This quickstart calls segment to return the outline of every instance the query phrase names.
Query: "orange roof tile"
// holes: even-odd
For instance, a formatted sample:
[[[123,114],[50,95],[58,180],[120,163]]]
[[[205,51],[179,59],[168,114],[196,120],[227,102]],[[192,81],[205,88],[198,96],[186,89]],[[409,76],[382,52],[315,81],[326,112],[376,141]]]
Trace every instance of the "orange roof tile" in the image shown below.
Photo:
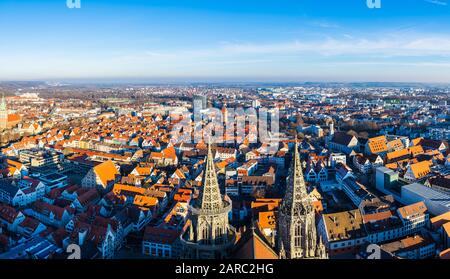
[[[116,175],[120,174],[116,168],[115,164],[110,160],[108,160],[94,167],[94,172],[97,174],[101,181],[103,185],[107,185],[109,181],[114,181],[116,177]]]
[[[444,231],[449,239],[450,237],[450,222],[449,222],[443,225],[443,227]]]
[[[446,223],[450,223],[450,211],[448,212],[430,219],[430,221],[433,227],[436,229],[442,226]]]
[[[414,146],[409,148],[409,151],[413,157],[417,156],[417,155],[425,153],[424,152],[424,151],[422,147],[423,146],[417,145],[419,146]]]
[[[266,229],[264,228],[275,229],[276,227],[276,220],[275,213],[272,211],[268,211],[264,212],[259,212],[258,217],[258,221],[261,228]]]
[[[21,116],[18,114],[8,114],[8,120],[6,121],[10,122],[14,122],[19,121],[21,120]]]
[[[402,218],[407,218],[412,215],[423,214],[427,211],[427,208],[424,202],[417,202],[419,203],[412,204],[398,209],[398,211]]]
[[[368,140],[368,145],[371,152],[372,153],[376,154],[378,153],[387,151],[387,147],[386,138],[385,136],[381,136],[373,138],[372,138]]]
[[[267,206],[269,210],[272,210],[276,208],[280,205],[281,201],[281,199],[257,199],[257,200],[252,202],[251,204],[251,208],[253,209]]]
[[[8,165],[13,166],[18,169],[21,169],[23,165],[22,163],[9,159],[7,159],[6,162]]]
[[[421,143],[419,142],[421,142],[423,138],[418,138],[411,140],[411,144],[412,146],[416,146],[417,145]]]
[[[363,215],[363,219],[364,223],[367,223],[373,221],[378,221],[386,219],[392,217],[393,215],[391,211],[384,211],[386,212],[382,212],[376,213]]]
[[[152,168],[148,167],[144,167],[138,166],[134,169],[138,174],[138,175],[145,176],[150,175],[151,173]]]
[[[424,161],[410,165],[411,170],[416,178],[421,178],[429,174],[431,170],[432,162],[430,161]]]
[[[312,203],[313,208],[314,208],[316,213],[322,213],[323,211],[323,206],[322,201],[318,200],[314,201]]]
[[[149,207],[154,206],[158,203],[158,199],[154,197],[145,196],[141,195],[136,195],[134,198],[133,204],[138,206]]]
[[[404,146],[401,140],[400,139],[396,139],[396,140],[391,141],[387,143],[387,147],[390,149],[399,150],[404,148]]]
[[[247,232],[242,236],[241,236],[237,245],[238,249],[236,251],[234,256],[238,259],[278,259],[279,257],[267,243],[255,232]]]
[[[396,170],[398,167],[397,163],[389,163],[391,164],[386,164],[385,167],[393,170]]]
[[[140,194],[144,194],[145,190],[145,188],[128,185],[116,183],[113,188],[112,191],[115,195],[120,195],[122,191],[132,192]]]
[[[174,159],[176,158],[176,151],[174,147],[172,146],[171,146],[167,148],[162,151],[163,154],[165,158],[169,158]]]
[[[386,157],[388,160],[392,160],[397,158],[409,155],[410,153],[408,149],[400,149],[402,150],[398,150],[391,152],[387,153]]]

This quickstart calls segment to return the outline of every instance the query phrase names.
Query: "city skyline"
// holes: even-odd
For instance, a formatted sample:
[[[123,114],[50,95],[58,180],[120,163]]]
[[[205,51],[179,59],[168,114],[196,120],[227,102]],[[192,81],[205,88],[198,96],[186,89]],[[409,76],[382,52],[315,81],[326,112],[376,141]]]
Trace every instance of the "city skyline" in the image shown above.
[[[214,1],[109,1],[81,0],[81,9],[68,9],[64,0],[32,1],[13,1],[5,0],[0,2],[0,63],[0,80],[91,80],[112,81],[117,80],[172,81],[292,82],[313,81],[328,82],[404,82],[447,83],[450,79],[450,32],[450,8],[446,1],[382,1],[381,9],[368,9],[365,0],[312,2],[314,1],[246,1],[242,3],[231,1],[218,3]]]
[[[177,274],[190,272],[183,261],[191,259],[246,260],[256,259],[448,259],[450,252],[450,133],[449,106],[450,86],[358,86],[315,84],[300,86],[195,85],[71,86],[28,82],[0,83],[0,259],[177,259]],[[260,266],[264,273],[275,273],[270,264]],[[213,274],[214,270],[206,265],[201,274]]]
[[[33,271],[33,264],[45,267],[45,272],[57,270],[91,272],[64,262],[73,260],[99,268],[99,275],[108,276],[105,271],[143,274],[143,267],[151,273],[169,276],[285,278],[292,275],[291,268],[313,275],[323,274],[322,268],[342,275],[386,273],[381,260],[429,260],[448,269],[443,260],[450,259],[450,0],[20,0],[0,0],[0,261],[14,272]],[[403,277],[414,270],[397,261]],[[316,260],[312,265],[303,263],[308,259]],[[98,259],[108,264],[95,264]]]

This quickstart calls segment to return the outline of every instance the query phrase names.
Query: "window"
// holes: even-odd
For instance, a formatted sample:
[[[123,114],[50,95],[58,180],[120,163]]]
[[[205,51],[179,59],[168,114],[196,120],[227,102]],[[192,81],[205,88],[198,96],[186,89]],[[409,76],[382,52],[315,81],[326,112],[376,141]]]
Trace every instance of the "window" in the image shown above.
[[[299,225],[295,225],[294,234],[294,245],[296,246],[300,246],[301,244],[301,240],[302,234],[301,227]]]
[[[205,227],[203,229],[202,236],[203,234],[203,239],[205,239],[205,241],[208,237],[208,229],[209,228]]]

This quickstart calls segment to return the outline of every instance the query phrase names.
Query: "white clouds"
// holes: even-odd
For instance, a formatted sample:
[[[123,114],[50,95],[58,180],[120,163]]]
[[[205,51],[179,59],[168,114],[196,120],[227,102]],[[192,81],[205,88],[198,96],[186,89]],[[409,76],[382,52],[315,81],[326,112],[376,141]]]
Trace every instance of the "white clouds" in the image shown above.
[[[322,20],[317,20],[313,21],[308,21],[307,24],[311,26],[316,27],[327,29],[334,29],[341,28],[341,26],[333,22],[330,22]]]
[[[359,55],[382,56],[414,56],[418,57],[433,56],[441,56],[450,57],[450,37],[439,37],[417,38],[408,39],[402,38],[362,39],[347,38],[343,39],[327,39],[323,41],[298,41],[276,43],[262,44],[249,43],[245,44],[227,44],[217,49],[216,51],[223,54],[239,54],[280,54],[313,54],[325,56],[344,55]]]
[[[168,64],[191,64],[196,63],[219,64],[236,64],[240,61],[276,61],[288,57],[306,57],[310,60],[319,59],[339,59],[344,57],[361,59],[380,58],[401,59],[409,58],[423,60],[422,62],[429,62],[430,57],[439,57],[444,59],[450,59],[450,36],[430,36],[424,35],[403,37],[398,34],[388,34],[379,38],[355,38],[351,36],[346,36],[338,38],[329,38],[322,40],[298,40],[268,43],[244,42],[223,42],[217,45],[206,48],[165,50],[150,50],[121,56],[113,60],[127,61],[135,63],[151,63],[156,66],[161,63]]]
[[[323,40],[298,40],[262,43],[258,42],[224,42],[204,48],[148,51],[134,56],[131,61],[135,68],[146,69],[145,64],[151,66],[151,73],[163,72],[178,75],[186,74],[204,76],[212,75],[217,76],[272,76],[277,75],[281,77],[310,76],[320,77],[326,75],[331,81],[333,76],[337,78],[351,80],[357,78],[363,80],[383,79],[392,80],[448,81],[450,77],[450,36],[442,35],[430,35],[390,33],[369,38],[357,38],[351,35],[327,38]]]
[[[338,65],[347,65],[368,66],[386,66],[391,67],[393,66],[398,68],[399,67],[433,67],[442,68],[450,68],[450,63],[442,62],[443,63],[431,62],[396,62],[376,61],[365,61],[361,62],[340,62],[335,64]]]
[[[448,4],[448,3],[444,1],[434,0],[425,0],[425,2],[426,2],[437,5],[443,6],[447,6]]]
[[[420,34],[409,32],[382,33],[369,35],[363,37],[350,33],[338,34],[322,39],[297,39],[268,42],[220,42],[202,47],[162,47],[128,51],[102,52],[100,56],[93,55],[68,57],[54,54],[53,60],[42,56],[34,58],[26,73],[31,75],[45,71],[48,76],[83,77],[99,77],[194,76],[252,76],[256,77],[285,76],[313,76],[342,77],[348,75],[348,81],[356,78],[373,77],[376,73],[381,81],[384,76],[391,79],[416,80],[422,77],[434,81],[450,81],[450,34]],[[22,74],[24,70],[13,66],[18,61],[12,58],[4,60],[5,71],[0,70],[0,76]]]

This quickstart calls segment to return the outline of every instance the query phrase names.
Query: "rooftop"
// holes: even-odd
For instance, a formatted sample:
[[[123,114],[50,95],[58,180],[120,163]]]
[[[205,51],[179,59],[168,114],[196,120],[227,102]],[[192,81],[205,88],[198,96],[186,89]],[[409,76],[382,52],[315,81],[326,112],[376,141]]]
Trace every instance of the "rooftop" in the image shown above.
[[[325,222],[328,237],[330,241],[339,241],[364,237],[366,233],[363,222],[363,218],[358,208],[354,210],[341,212],[337,213],[329,214],[324,214],[322,218]]]
[[[430,237],[426,236],[418,235],[414,235],[416,236],[409,237],[396,241],[381,245],[381,248],[384,250],[394,254],[397,253],[409,251],[418,249],[429,245],[434,243],[434,242]]]

